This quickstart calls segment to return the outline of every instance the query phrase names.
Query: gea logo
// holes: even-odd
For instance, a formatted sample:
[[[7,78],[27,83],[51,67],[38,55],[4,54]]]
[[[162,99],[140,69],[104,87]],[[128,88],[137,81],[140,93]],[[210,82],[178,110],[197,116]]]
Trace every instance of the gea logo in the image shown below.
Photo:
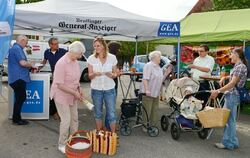
[[[160,31],[172,31],[173,32],[178,31],[178,29],[177,24],[163,24],[160,29],[162,30]]]
[[[26,99],[40,99],[40,97],[38,92],[36,89],[33,93],[31,90],[26,90]]]

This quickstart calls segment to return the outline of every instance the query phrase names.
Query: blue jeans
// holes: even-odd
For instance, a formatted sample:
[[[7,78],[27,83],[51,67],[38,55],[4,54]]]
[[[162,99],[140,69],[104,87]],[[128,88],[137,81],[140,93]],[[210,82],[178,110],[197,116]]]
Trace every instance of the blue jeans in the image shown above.
[[[98,120],[102,120],[103,116],[103,103],[105,103],[106,113],[106,117],[104,118],[107,118],[109,124],[114,123],[116,123],[116,93],[114,87],[113,89],[107,90],[97,90],[93,89],[91,90],[91,94],[94,106],[95,119]]]
[[[239,96],[234,94],[226,94],[225,97],[225,102],[224,107],[228,109],[230,109],[230,113],[227,124],[226,125],[224,129],[224,132],[223,137],[221,142],[226,148],[231,149],[238,148],[239,146],[239,142],[237,137],[236,128],[236,123],[237,107],[239,104],[240,103]]]

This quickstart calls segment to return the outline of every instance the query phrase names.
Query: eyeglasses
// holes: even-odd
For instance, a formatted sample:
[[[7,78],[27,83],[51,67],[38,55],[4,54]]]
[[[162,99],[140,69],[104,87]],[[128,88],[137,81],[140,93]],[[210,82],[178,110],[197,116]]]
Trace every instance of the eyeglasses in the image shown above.
[[[58,45],[58,43],[51,43],[51,45]]]

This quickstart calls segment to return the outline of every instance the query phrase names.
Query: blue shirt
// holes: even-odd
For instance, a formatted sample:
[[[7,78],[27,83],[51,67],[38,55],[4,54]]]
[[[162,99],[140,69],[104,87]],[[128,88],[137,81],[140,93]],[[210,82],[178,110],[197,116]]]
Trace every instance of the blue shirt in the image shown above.
[[[64,48],[60,48],[53,54],[51,51],[51,49],[47,49],[44,53],[44,59],[48,60],[51,68],[52,74],[54,71],[54,69],[57,61],[63,56],[64,56],[67,51],[68,50],[62,49]]]
[[[10,84],[20,79],[26,82],[30,82],[29,68],[28,68],[21,66],[19,62],[22,60],[28,61],[22,47],[18,44],[16,42],[10,50],[9,48],[8,63],[8,83]]]

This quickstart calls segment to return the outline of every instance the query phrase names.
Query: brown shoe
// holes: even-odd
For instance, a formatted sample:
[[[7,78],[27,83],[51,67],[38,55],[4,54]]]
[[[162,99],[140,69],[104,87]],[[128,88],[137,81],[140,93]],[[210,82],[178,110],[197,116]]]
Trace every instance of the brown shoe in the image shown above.
[[[53,116],[54,119],[56,120],[60,120],[60,117],[58,113],[55,113]]]

